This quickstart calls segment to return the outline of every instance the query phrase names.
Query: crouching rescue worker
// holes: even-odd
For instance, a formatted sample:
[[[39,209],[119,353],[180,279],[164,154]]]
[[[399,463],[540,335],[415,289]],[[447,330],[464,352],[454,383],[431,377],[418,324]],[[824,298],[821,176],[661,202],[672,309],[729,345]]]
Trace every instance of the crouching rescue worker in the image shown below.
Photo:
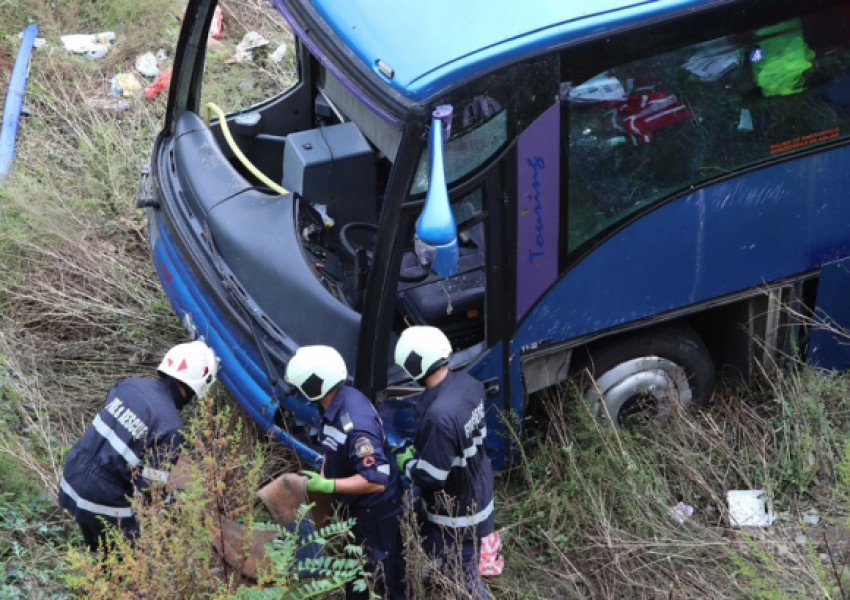
[[[315,425],[325,454],[321,474],[310,471],[301,472],[308,477],[306,485],[308,491],[329,494],[341,504],[348,517],[357,519],[353,530],[356,544],[363,544],[368,558],[367,572],[372,579],[375,592],[392,600],[405,598],[404,573],[399,523],[402,490],[400,479],[385,436],[382,423],[372,403],[359,391],[346,385],[347,371],[343,358],[336,350],[328,346],[318,345],[300,347],[287,364],[285,375],[286,382],[298,388],[307,399],[319,403]],[[346,599],[370,598],[369,592],[356,593],[350,583],[346,588]]]
[[[105,523],[114,524],[132,544],[139,531],[139,525],[131,505],[134,488],[145,491],[152,481],[167,482],[170,469],[177,461],[183,439],[181,432],[183,425],[179,412],[193,397],[203,395],[216,379],[219,360],[204,342],[195,341],[174,346],[167,352],[158,368],[159,379],[136,377],[120,380],[107,394],[105,405],[68,453],[59,486],[58,502],[76,519],[89,550],[107,552]]]
[[[490,460],[486,452],[485,392],[482,383],[466,373],[449,371],[448,363],[452,349],[449,341],[440,329],[429,326],[414,326],[402,331],[395,349],[395,362],[425,387],[414,408],[414,419],[417,425],[413,444],[397,454],[398,468],[412,481],[414,491],[420,494],[424,516],[422,532],[424,550],[431,556],[446,561],[459,555],[466,580],[465,585],[474,598],[488,598],[478,567],[478,551],[480,540],[494,531],[494,483]]]

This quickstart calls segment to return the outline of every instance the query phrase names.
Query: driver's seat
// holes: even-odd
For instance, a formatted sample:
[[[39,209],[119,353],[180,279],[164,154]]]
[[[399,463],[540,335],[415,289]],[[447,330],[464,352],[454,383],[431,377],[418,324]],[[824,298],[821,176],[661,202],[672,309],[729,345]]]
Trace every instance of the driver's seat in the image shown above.
[[[409,325],[431,325],[440,328],[450,340],[454,348],[468,347],[484,339],[485,276],[480,251],[476,248],[461,248],[460,252],[458,273],[453,276],[441,279],[432,274],[420,283],[406,285],[402,282],[399,287],[399,309]],[[407,269],[418,269],[415,253],[406,252],[403,259],[402,274]]]

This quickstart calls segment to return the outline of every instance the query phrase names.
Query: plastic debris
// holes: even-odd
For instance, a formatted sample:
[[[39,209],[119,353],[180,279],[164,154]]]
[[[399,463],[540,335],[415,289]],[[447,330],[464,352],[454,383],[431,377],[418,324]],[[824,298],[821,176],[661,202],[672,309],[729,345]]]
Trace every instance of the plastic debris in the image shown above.
[[[38,31],[37,23],[29,23],[22,36],[15,63],[9,78],[9,84],[3,107],[2,127],[0,127],[0,182],[11,172],[11,167],[14,159],[17,134],[20,117],[26,114],[23,105],[25,92],[28,81],[32,50]]]
[[[158,73],[153,82],[145,87],[143,93],[146,98],[153,98],[169,85],[172,73],[172,67],[170,66]]]
[[[127,72],[123,72],[114,76],[111,81],[112,87],[109,95],[114,96],[132,97],[137,95],[141,89],[141,84],[136,76],[132,73]]]
[[[222,10],[220,6],[216,6],[210,28],[209,33],[209,37],[217,40],[220,39],[222,30],[223,22],[223,14]]]
[[[99,98],[86,98],[86,103],[89,107],[107,112],[122,112],[128,110],[132,105],[132,101],[124,98],[105,99]]]
[[[251,31],[245,34],[241,42],[236,46],[236,50],[233,59],[237,62],[241,63],[253,61],[255,50],[268,46],[269,42],[261,34]]]
[[[680,501],[677,505],[670,509],[672,515],[679,523],[683,523],[689,518],[693,516],[694,511],[693,507],[685,503]]]
[[[494,531],[480,540],[479,571],[483,577],[494,577],[500,575],[504,568],[504,559],[501,554],[502,544],[499,531]]]
[[[35,37],[33,44],[33,48],[39,49],[47,44],[47,39],[40,37]],[[24,31],[20,31],[17,36],[19,40],[23,40]]]
[[[277,47],[274,52],[270,56],[271,60],[276,63],[280,63],[285,56],[287,50],[287,46],[285,42],[281,42]]]
[[[820,516],[815,513],[807,513],[802,516],[803,521],[806,525],[813,526],[817,526],[820,522]]]
[[[74,53],[82,54],[88,58],[93,59],[99,59],[106,55],[110,47],[111,42],[115,41],[115,34],[112,32],[103,32],[94,34],[74,34],[61,36],[60,40],[65,48]]]
[[[739,123],[737,129],[738,131],[745,132],[753,131],[753,123],[751,115],[749,110],[745,108],[741,108]]]
[[[726,493],[729,510],[729,516],[730,526],[735,528],[748,527],[765,527],[770,525],[777,519],[772,506],[767,500],[764,490],[731,490]]]
[[[157,57],[152,52],[148,52],[137,57],[135,61],[135,67],[138,72],[147,77],[154,77],[158,74],[160,70],[157,64]]]
[[[167,53],[166,53],[165,49],[161,48],[159,49],[158,49],[155,56],[158,62],[159,61],[164,61],[168,59]]]

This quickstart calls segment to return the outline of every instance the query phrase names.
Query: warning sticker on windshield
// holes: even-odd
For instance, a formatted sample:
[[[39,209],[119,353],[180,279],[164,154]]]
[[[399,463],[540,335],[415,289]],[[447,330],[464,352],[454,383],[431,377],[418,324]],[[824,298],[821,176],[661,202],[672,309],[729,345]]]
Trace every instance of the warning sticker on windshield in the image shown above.
[[[789,139],[782,142],[770,145],[770,155],[801,148],[810,145],[823,142],[840,137],[840,128],[836,127],[815,133]]]

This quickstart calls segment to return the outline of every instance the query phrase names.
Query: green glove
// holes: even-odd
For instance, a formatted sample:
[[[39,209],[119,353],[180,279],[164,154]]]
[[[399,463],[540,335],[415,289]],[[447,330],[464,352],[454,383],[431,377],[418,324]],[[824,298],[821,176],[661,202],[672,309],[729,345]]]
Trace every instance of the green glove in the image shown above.
[[[415,448],[411,445],[410,445],[396,455],[396,459],[398,468],[401,473],[404,474],[405,468],[406,463],[413,459],[415,452]]]
[[[299,473],[307,477],[306,488],[308,492],[315,492],[327,494],[330,494],[334,492],[335,484],[335,480],[326,478],[316,472],[304,470]]]

